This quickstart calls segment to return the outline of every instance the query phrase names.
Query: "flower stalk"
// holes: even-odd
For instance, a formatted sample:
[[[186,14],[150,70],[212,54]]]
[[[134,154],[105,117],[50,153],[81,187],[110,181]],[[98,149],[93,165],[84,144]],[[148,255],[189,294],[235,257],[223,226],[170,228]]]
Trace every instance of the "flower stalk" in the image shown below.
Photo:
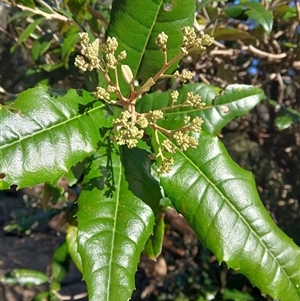
[[[101,44],[97,38],[91,44],[87,33],[80,33],[81,45],[81,55],[78,55],[75,60],[75,65],[84,72],[90,70],[96,69],[103,75],[108,85],[107,88],[98,87],[93,94],[95,98],[111,104],[115,104],[123,107],[123,111],[119,118],[115,118],[113,122],[114,132],[112,139],[119,145],[126,145],[130,148],[136,147],[139,140],[143,138],[145,128],[150,127],[154,130],[154,137],[158,147],[157,154],[150,154],[150,158],[159,161],[157,170],[158,174],[170,171],[174,161],[172,155],[179,149],[184,152],[189,148],[196,148],[199,142],[193,137],[193,132],[200,133],[203,120],[199,117],[192,118],[186,115],[180,128],[171,130],[162,127],[160,121],[164,119],[164,115],[166,111],[185,107],[190,107],[201,110],[205,107],[205,103],[201,99],[200,95],[188,92],[185,99],[182,103],[177,103],[180,94],[177,90],[170,92],[170,105],[159,110],[150,111],[142,114],[136,111],[135,105],[137,101],[143,93],[147,92],[159,79],[166,78],[174,78],[184,83],[193,78],[193,74],[189,71],[184,71],[180,73],[176,70],[172,75],[166,74],[170,67],[184,56],[193,51],[204,49],[212,44],[213,38],[206,34],[198,39],[193,27],[182,27],[183,38],[180,52],[168,61],[167,47],[168,37],[163,31],[158,35],[155,41],[163,56],[163,64],[160,70],[146,81],[142,86],[135,89],[134,82],[134,77],[132,72],[130,66],[121,63],[127,56],[126,51],[121,51],[118,56],[114,55],[119,45],[117,41],[114,37],[108,37],[105,43]],[[122,64],[120,68],[122,77],[128,86],[130,91],[128,99],[122,93],[119,84],[119,79],[118,64]],[[159,133],[165,135],[166,139],[160,142]],[[112,94],[116,95],[117,100],[112,100]],[[110,71],[111,69],[114,78],[112,80]]]

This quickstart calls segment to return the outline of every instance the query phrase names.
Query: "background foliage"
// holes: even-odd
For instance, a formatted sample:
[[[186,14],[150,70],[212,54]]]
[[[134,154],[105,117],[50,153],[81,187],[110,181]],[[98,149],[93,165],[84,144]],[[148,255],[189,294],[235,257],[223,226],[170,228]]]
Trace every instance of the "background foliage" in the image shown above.
[[[299,193],[300,177],[298,168],[300,139],[299,129],[300,79],[300,31],[299,27],[300,15],[299,1],[246,2],[242,4],[229,2],[215,2],[209,1],[197,2],[197,29],[214,35],[216,43],[205,52],[192,54],[182,62],[180,68],[194,70],[194,82],[199,81],[223,88],[234,83],[252,84],[262,88],[266,93],[268,100],[258,106],[247,116],[231,122],[222,132],[224,142],[235,160],[244,167],[255,174],[260,194],[272,216],[287,234],[300,244],[299,229],[300,222],[299,205]],[[2,25],[1,38],[1,52],[3,65],[1,69],[1,102],[7,103],[15,99],[17,93],[41,83],[58,88],[79,88],[85,83],[87,89],[92,89],[101,79],[92,73],[85,79],[73,65],[78,33],[83,26],[102,39],[109,21],[110,3],[103,1],[76,1],[60,2],[59,9],[65,10],[63,15],[50,7],[57,7],[56,3],[46,2],[21,1],[13,4],[1,0]],[[252,300],[258,298],[257,291],[248,284],[245,279],[237,278],[232,282],[232,274],[224,272],[224,267],[207,263],[211,255],[199,246],[199,253],[181,257],[182,262],[193,260],[201,266],[201,285],[202,295],[197,295],[196,282],[187,277],[182,265],[179,269],[182,273],[172,275],[176,281],[166,278],[164,287],[159,286],[159,277],[153,274],[154,288],[148,295],[149,301],[159,294],[159,298],[183,300],[208,300],[210,292],[219,294],[216,300]],[[181,240],[175,234],[181,231],[173,227],[166,228],[169,238],[175,235],[173,241],[180,244]],[[165,260],[174,265],[179,264],[172,258],[172,252],[166,247],[164,253]],[[165,91],[175,84],[169,81],[160,82],[160,89]],[[67,17],[72,13],[77,22],[70,22]],[[135,295],[138,300],[138,291],[144,292],[137,281],[138,290]],[[22,232],[27,228],[23,225],[17,229]],[[60,276],[55,273],[54,278],[60,281]],[[146,263],[142,262],[141,266],[146,271]],[[193,269],[189,274],[197,274]],[[168,280],[173,284],[167,286]],[[181,246],[177,249],[187,249]],[[32,226],[29,222],[27,229]],[[146,284],[145,289],[150,287]]]

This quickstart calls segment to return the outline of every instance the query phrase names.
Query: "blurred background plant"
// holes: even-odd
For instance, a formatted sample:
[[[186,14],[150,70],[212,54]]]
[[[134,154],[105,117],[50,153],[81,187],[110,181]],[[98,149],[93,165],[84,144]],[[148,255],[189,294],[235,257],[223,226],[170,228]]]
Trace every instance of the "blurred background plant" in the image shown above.
[[[197,31],[215,36],[215,43],[208,50],[188,56],[180,63],[180,70],[188,69],[194,73],[193,81],[224,87],[233,83],[241,83],[259,86],[265,91],[267,98],[246,116],[232,121],[220,134],[233,159],[243,167],[253,172],[262,199],[273,218],[284,231],[300,246],[300,213],[299,209],[300,191],[299,157],[300,153],[300,24],[300,1],[275,0],[271,1],[217,1],[196,1],[197,11],[194,24]],[[66,1],[56,1],[30,0],[12,1],[0,0],[1,29],[0,34],[1,71],[0,100],[2,104],[8,104],[15,99],[17,93],[41,83],[58,88],[89,88],[89,84],[101,81],[94,73],[83,76],[74,66],[74,59],[78,51],[78,31],[87,31],[103,40],[109,20],[111,1],[72,0]],[[197,240],[192,230],[172,210],[167,213],[163,253],[155,263],[143,256],[136,276],[137,288],[133,295],[134,300],[270,300],[252,287],[244,277],[227,270],[225,265],[219,265],[216,260]],[[28,236],[37,238],[39,233],[49,234],[56,249],[51,263],[46,270],[23,269],[9,273],[2,277],[1,289],[6,298],[9,284],[31,285],[46,284],[34,300],[63,300],[71,297],[62,296],[58,292],[69,265],[69,257],[57,234],[63,232],[63,218],[57,219],[70,209],[76,197],[76,181],[69,177],[66,184],[59,189],[48,185],[43,193],[38,190],[18,192],[19,207],[7,204],[17,197],[11,192],[1,192],[1,221],[4,227],[0,234],[6,239],[14,236],[15,242]],[[175,85],[174,81],[166,80],[159,83],[158,89],[164,91]],[[15,300],[25,300],[23,291],[15,291]],[[12,260],[4,249],[2,267],[8,267],[4,262]],[[26,257],[21,257],[16,267],[26,267]],[[50,198],[50,208],[45,208]],[[80,298],[87,298],[83,293]],[[75,190],[68,187],[73,185]]]

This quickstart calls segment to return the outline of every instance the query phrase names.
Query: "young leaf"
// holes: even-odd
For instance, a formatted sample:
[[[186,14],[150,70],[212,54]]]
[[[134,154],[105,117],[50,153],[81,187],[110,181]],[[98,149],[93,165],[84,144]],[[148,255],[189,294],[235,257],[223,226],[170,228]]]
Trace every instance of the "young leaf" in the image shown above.
[[[262,292],[282,301],[298,301],[300,297],[300,248],[277,227],[264,207],[258,195],[252,174],[244,170],[232,161],[222,143],[215,137],[203,132],[200,136],[200,142],[198,148],[189,150],[184,153],[178,151],[174,156],[175,164],[170,173],[162,176],[161,183],[167,195],[171,200],[178,212],[182,214],[196,233],[203,244],[215,254],[219,262],[225,261],[229,267],[240,273],[246,275],[253,285],[257,286]]]
[[[204,120],[204,124],[202,126],[203,130],[214,134],[219,133],[222,128],[229,122],[235,118],[245,115],[249,111],[265,97],[263,91],[259,88],[246,85],[240,85],[236,84],[227,86],[222,92],[219,88],[207,85],[202,83],[184,85],[179,90],[179,97],[176,104],[180,104],[184,102],[188,92],[192,92],[200,95],[202,100],[207,105],[202,109],[196,109],[189,107],[180,108],[169,110],[165,113],[165,120],[161,122],[164,126],[169,127],[171,126],[176,127],[176,123],[181,122],[187,114],[192,117],[200,116]],[[146,112],[153,110],[160,109],[164,107],[170,106],[171,102],[170,91],[160,93],[152,93],[144,96],[137,104],[137,111],[142,112]]]
[[[6,189],[14,184],[21,188],[27,186],[32,186],[42,182],[52,181],[68,171],[73,166],[95,150],[100,137],[99,128],[111,125],[111,120],[103,104],[96,100],[87,92],[83,90],[71,90],[67,91],[51,89],[44,86],[39,86],[21,93],[13,105],[8,107],[0,107],[1,130],[0,135],[0,149],[2,157],[0,163],[0,173],[3,175],[0,180],[0,189]]]
[[[124,172],[118,153],[109,140],[103,143],[91,162],[83,182],[83,189],[78,200],[78,250],[82,259],[83,277],[87,284],[90,301],[109,301],[113,300],[126,301],[130,298],[134,287],[134,277],[140,254],[153,230],[154,218],[152,210],[143,202],[132,194],[128,188],[128,184],[125,179]]]
[[[82,274],[82,261],[79,253],[78,252],[77,233],[78,235],[77,227],[69,224],[67,228],[66,239],[66,243],[68,247],[68,251],[70,256],[78,269]]]
[[[135,78],[144,81],[151,77],[159,71],[163,65],[163,55],[155,41],[159,33],[164,32],[169,36],[167,47],[169,59],[173,58],[179,52],[182,41],[181,27],[186,26],[192,26],[194,20],[195,4],[195,0],[158,0],[150,1],[128,0],[119,0],[113,2],[110,23],[106,34],[111,37],[115,37],[119,43],[119,51],[127,50],[127,58],[122,63],[130,66]],[[170,72],[175,70],[175,66]]]

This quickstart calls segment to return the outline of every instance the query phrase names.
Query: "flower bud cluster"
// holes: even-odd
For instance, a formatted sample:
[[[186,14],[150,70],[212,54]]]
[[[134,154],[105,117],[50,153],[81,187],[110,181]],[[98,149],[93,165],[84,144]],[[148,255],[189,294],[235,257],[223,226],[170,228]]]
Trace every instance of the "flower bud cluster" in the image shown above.
[[[214,39],[210,36],[208,34],[204,34],[201,38],[197,38],[194,28],[189,26],[186,26],[182,28],[183,38],[183,44],[181,48],[181,52],[186,55],[187,54],[191,51],[198,50],[202,50],[211,45]]]
[[[186,115],[180,128],[170,130],[160,126],[160,120],[164,119],[164,113],[168,110],[190,106],[197,109],[202,109],[206,105],[202,101],[200,96],[192,92],[188,92],[185,99],[178,104],[179,94],[178,90],[172,91],[170,95],[171,101],[170,105],[159,110],[150,111],[142,114],[135,111],[135,106],[136,102],[141,95],[149,90],[159,78],[171,77],[179,80],[184,83],[193,78],[192,72],[188,71],[179,72],[175,71],[173,75],[165,74],[168,69],[184,55],[192,51],[199,49],[204,49],[214,41],[208,34],[198,38],[193,28],[187,26],[182,28],[183,40],[181,51],[169,61],[167,55],[167,46],[168,36],[162,31],[154,41],[163,53],[164,61],[162,68],[154,76],[149,78],[137,91],[134,84],[135,79],[130,67],[124,64],[117,68],[120,61],[126,58],[126,51],[121,51],[117,56],[118,41],[113,37],[108,37],[105,43],[101,44],[97,39],[90,43],[88,33],[80,33],[81,45],[81,54],[75,58],[75,65],[83,71],[98,69],[103,75],[108,84],[107,88],[98,87],[93,94],[96,99],[100,99],[110,103],[121,105],[124,109],[119,118],[113,119],[114,135],[112,139],[119,145],[126,145],[130,148],[136,147],[139,140],[143,138],[145,128],[152,127],[158,147],[158,152],[149,156],[153,159],[158,160],[158,166],[157,170],[158,174],[170,171],[174,161],[173,154],[178,150],[185,151],[189,148],[197,148],[198,142],[192,133],[200,132],[203,121],[200,117],[192,118]],[[131,91],[127,99],[123,96],[119,86],[119,75],[121,75]],[[159,139],[158,132],[163,133],[166,138],[162,141]],[[116,94],[117,99],[111,102],[111,96],[112,92]],[[102,54],[99,59],[99,52]],[[114,72],[109,72],[111,68]],[[115,78],[111,78],[112,73]],[[121,70],[121,74],[117,73]]]
[[[97,87],[95,93],[94,91],[93,95],[96,99],[100,99],[105,101],[108,102],[110,101],[110,98],[111,94],[116,92],[116,87],[110,85],[105,89],[101,87]]]
[[[189,80],[193,78],[193,76],[192,72],[188,71],[183,71],[181,74],[177,71],[175,71],[173,75],[174,77],[175,78],[180,80],[181,81],[185,83],[188,79]]]
[[[83,71],[88,71],[86,70],[92,71],[93,69],[104,70],[103,66],[100,65],[99,53],[100,49],[104,55],[106,62],[106,67],[109,68],[114,69],[118,63],[120,61],[125,59],[127,55],[126,51],[122,51],[116,58],[115,55],[115,51],[117,50],[118,44],[116,38],[108,37],[105,43],[101,44],[100,43],[99,39],[95,39],[91,44],[87,33],[79,33],[80,38],[81,42],[80,41],[81,47],[81,55],[77,55],[75,59],[75,64],[79,69]]]
[[[168,40],[168,36],[163,32],[161,32],[155,40],[155,43],[160,47],[161,51],[165,52],[167,50],[166,45]]]
[[[113,124],[117,130],[117,134],[112,138],[117,142],[118,145],[127,145],[129,149],[130,148],[136,147],[138,140],[142,138],[144,134],[144,131],[140,129],[136,126],[134,122],[130,121],[131,117],[131,115],[129,111],[123,111],[121,114],[120,118],[116,118],[113,122]],[[145,123],[138,121],[137,123],[142,127],[146,125]]]
[[[185,103],[184,101],[184,106],[192,106],[198,109],[202,109],[206,104],[202,102],[200,95],[196,94],[195,94],[192,92],[188,92],[186,98]]]
[[[185,151],[189,148],[196,148],[198,145],[198,140],[190,134],[193,128],[195,132],[201,132],[201,125],[203,121],[200,117],[196,117],[191,123],[190,125],[186,126],[181,129],[171,131],[168,138],[164,140],[160,143],[157,139],[159,150],[157,154],[151,154],[150,158],[161,161],[157,169],[158,174],[166,173],[170,172],[172,167],[174,164],[174,159],[172,156],[172,154],[176,153],[177,148],[181,150],[181,151]]]
[[[79,69],[83,71],[87,71],[87,70],[91,71],[94,69],[98,69],[100,60],[99,57],[99,39],[94,40],[92,43],[89,43],[89,38],[87,33],[79,33],[79,34],[81,41],[81,54],[83,55],[78,55],[75,59],[75,64]]]
[[[116,58],[115,54],[115,50],[116,51],[118,47],[118,43],[115,37],[108,37],[105,43],[101,44],[100,49],[101,47],[101,50],[105,56],[106,64],[107,68],[114,69],[115,69],[119,61],[123,60],[126,58],[127,54],[125,50],[121,52],[120,53]]]

